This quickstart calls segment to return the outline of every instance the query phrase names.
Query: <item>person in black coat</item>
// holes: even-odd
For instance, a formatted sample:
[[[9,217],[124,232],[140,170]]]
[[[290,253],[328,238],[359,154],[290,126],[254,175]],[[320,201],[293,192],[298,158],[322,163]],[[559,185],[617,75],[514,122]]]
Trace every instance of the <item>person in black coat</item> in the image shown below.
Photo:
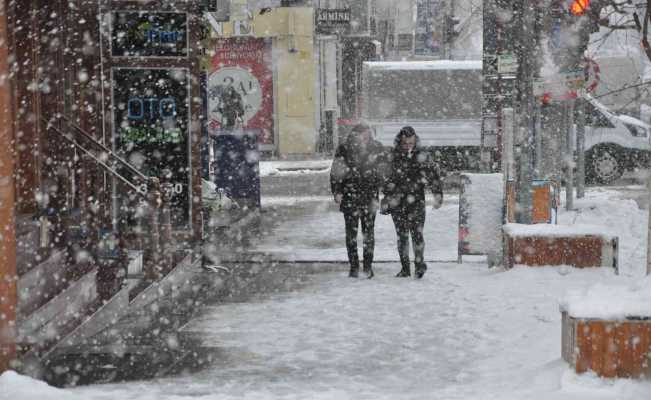
[[[380,165],[384,153],[382,145],[373,139],[370,129],[367,125],[358,124],[353,129],[346,141],[337,148],[331,170],[331,189],[335,200],[344,216],[346,232],[346,243],[348,256],[350,264],[350,277],[358,277],[359,261],[357,246],[358,227],[361,222],[363,241],[363,271],[369,279],[373,277],[372,267],[374,248],[374,223],[379,201],[379,189],[382,182],[380,171]]]
[[[418,137],[413,127],[407,126],[400,130],[394,141],[394,147],[390,159],[390,171],[383,191],[382,212],[391,214],[398,237],[398,250],[402,267],[397,277],[410,277],[409,240],[410,233],[414,250],[415,262],[415,278],[422,278],[427,268],[424,259],[424,242],[423,231],[426,213],[425,200],[425,189],[429,188],[434,195],[434,208],[438,209],[442,204],[442,186],[436,166],[428,152],[418,147]]]

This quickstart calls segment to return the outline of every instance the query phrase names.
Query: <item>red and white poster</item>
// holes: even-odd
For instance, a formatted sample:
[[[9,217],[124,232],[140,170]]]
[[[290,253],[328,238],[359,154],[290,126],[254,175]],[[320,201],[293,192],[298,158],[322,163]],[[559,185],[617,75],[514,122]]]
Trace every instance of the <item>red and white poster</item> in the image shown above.
[[[255,134],[260,145],[274,145],[273,92],[272,53],[271,41],[265,39],[247,38],[229,38],[227,39],[218,39],[215,46],[207,82],[209,129],[211,135],[218,135],[235,129],[242,130],[247,134]]]

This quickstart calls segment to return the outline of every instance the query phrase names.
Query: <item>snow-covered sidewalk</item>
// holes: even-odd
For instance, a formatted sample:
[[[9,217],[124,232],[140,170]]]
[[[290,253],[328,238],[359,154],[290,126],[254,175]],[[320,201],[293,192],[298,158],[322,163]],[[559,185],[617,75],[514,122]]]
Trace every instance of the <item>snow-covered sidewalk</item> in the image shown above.
[[[621,238],[620,261],[623,274],[617,277],[611,269],[518,268],[508,271],[489,271],[484,263],[431,263],[423,280],[393,278],[400,266],[392,262],[377,264],[376,279],[347,279],[345,271],[314,275],[306,286],[293,292],[276,293],[247,302],[216,305],[205,310],[184,329],[218,350],[221,357],[209,369],[191,375],[141,382],[93,386],[64,390],[40,386],[27,378],[6,374],[0,377],[0,398],[23,399],[355,399],[442,399],[557,400],[646,399],[651,391],[651,383],[626,380],[601,380],[590,374],[577,376],[561,358],[561,320],[559,302],[567,292],[614,282],[621,285],[632,285],[651,278],[644,278],[647,213],[615,190],[590,190],[587,198],[577,201],[578,211],[559,213],[560,224],[585,223],[607,227]],[[321,232],[324,238],[336,235],[334,225],[344,225],[335,214],[314,213],[308,230]],[[297,243],[296,255],[312,257],[320,246],[316,235]],[[438,219],[441,234],[446,231],[457,232],[453,216],[446,220],[442,215]],[[432,251],[450,251],[451,239],[428,243]],[[279,237],[296,237],[287,220],[285,234],[281,223]],[[448,198],[444,214],[454,213],[454,198]],[[335,242],[343,249],[343,237],[333,237]]]
[[[626,380],[606,381],[590,376],[576,376],[560,358],[560,318],[557,299],[569,288],[618,279],[606,270],[517,269],[507,272],[489,272],[484,265],[435,264],[422,281],[392,278],[398,265],[386,264],[378,267],[378,276],[372,280],[353,280],[340,273],[318,275],[308,287],[296,292],[277,294],[251,302],[213,306],[186,328],[203,338],[205,345],[220,347],[220,360],[210,368],[194,375],[144,382],[94,386],[62,391],[49,388],[44,392],[35,391],[36,386],[7,378],[11,399],[349,399],[454,399],[547,400],[644,399],[651,391],[651,385]]]
[[[280,259],[288,259],[300,261],[336,261],[347,262],[347,254],[345,244],[345,232],[343,215],[330,197],[301,198],[290,197],[263,199],[263,206],[279,205],[290,206],[298,202],[308,210],[297,218],[283,222],[267,237],[260,243],[252,250],[273,254]],[[443,207],[438,210],[432,210],[429,203],[424,231],[425,243],[425,261],[453,261],[457,259],[458,217],[458,195],[446,195]],[[391,217],[377,213],[375,224],[375,261],[398,261],[395,229]],[[360,257],[362,253],[361,235],[358,240]]]
[[[281,175],[313,174],[329,173],[329,170],[332,163],[332,159],[324,159],[322,160],[309,160],[287,161],[261,161],[259,164],[260,172],[260,176]]]

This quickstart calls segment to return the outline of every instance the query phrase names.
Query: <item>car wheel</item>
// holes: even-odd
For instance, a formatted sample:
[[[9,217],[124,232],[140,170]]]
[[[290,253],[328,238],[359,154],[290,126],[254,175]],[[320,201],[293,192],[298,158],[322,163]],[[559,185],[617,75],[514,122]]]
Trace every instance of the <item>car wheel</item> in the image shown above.
[[[620,178],[623,173],[623,163],[621,159],[621,152],[618,152],[613,146],[602,146],[589,151],[586,157],[586,179],[589,183],[608,184]]]

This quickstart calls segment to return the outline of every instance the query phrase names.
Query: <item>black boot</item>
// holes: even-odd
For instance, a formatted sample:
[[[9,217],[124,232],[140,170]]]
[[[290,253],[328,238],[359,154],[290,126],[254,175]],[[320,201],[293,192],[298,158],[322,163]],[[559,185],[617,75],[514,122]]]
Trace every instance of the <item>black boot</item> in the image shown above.
[[[417,279],[421,279],[424,275],[427,269],[427,265],[424,263],[419,263],[415,268],[415,278]]]
[[[411,276],[409,267],[403,267],[400,272],[395,276],[397,277],[407,277]]]
[[[370,262],[366,262],[366,259],[364,262],[364,266],[363,271],[367,278],[369,279],[373,278],[374,274],[372,267],[372,265]]]
[[[357,278],[359,274],[359,267],[353,267],[351,266],[349,273],[349,277],[353,278]]]

